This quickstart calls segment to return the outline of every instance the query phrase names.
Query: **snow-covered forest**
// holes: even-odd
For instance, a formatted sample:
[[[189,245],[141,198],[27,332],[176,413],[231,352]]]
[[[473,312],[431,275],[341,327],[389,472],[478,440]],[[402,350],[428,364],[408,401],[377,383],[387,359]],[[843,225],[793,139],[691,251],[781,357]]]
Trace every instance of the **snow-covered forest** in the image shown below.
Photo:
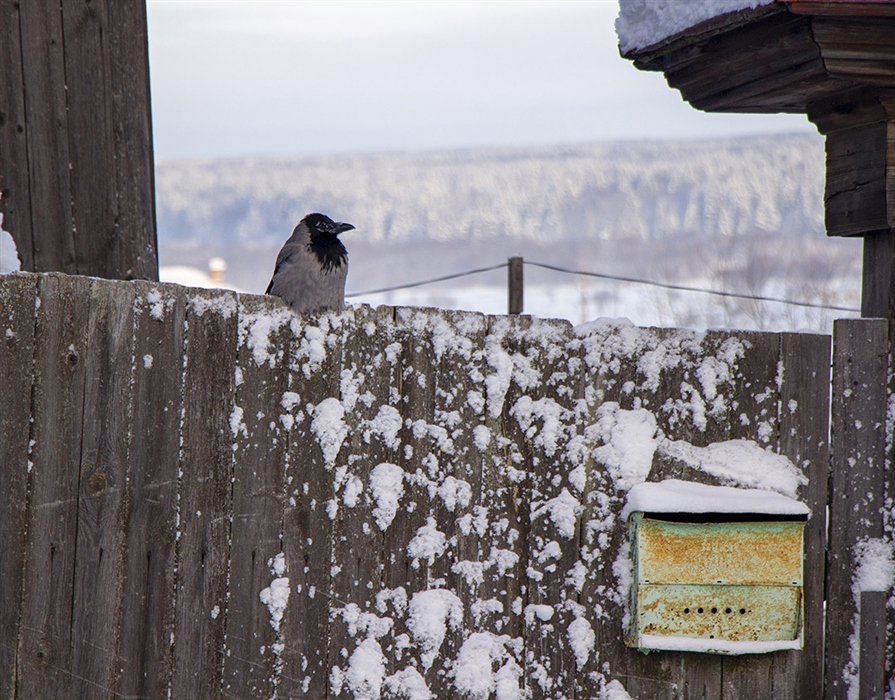
[[[251,293],[264,291],[278,248],[304,213],[321,210],[358,227],[345,238],[351,257],[348,293],[421,280],[503,262],[512,255],[569,268],[762,296],[771,296],[856,307],[859,294],[860,242],[826,238],[823,223],[823,141],[819,135],[783,135],[720,140],[610,143],[531,148],[254,159],[161,162],[157,165],[158,218],[162,265],[188,264],[204,268],[210,256],[221,255],[228,261],[228,282]],[[581,321],[601,316],[626,317],[641,325],[718,326],[779,330],[807,328],[828,331],[831,320],[848,313],[768,304],[589,279],[526,268],[526,312]],[[505,270],[431,286],[353,299],[358,301],[506,312]]]

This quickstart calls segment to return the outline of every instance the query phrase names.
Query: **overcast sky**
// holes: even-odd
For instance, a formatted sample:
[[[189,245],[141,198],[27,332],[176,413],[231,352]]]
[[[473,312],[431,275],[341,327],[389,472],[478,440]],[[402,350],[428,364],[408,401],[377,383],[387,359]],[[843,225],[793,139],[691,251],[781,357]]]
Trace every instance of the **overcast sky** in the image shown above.
[[[150,59],[156,158],[261,155],[505,145],[529,145],[627,139],[695,137],[815,130],[802,115],[705,115],[689,107],[659,74],[641,72],[619,57],[615,32],[616,0],[521,2],[378,2],[304,2],[285,0],[148,0]]]

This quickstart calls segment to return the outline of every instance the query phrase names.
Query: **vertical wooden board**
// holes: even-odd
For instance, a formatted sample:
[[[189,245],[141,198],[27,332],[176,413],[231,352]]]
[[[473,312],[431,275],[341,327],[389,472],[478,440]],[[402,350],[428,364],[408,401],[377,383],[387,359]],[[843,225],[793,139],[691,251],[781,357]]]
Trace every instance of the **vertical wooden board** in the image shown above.
[[[710,443],[735,439],[750,440],[765,449],[776,453],[780,427],[778,412],[780,389],[784,380],[785,370],[781,355],[781,335],[772,333],[735,331],[710,333],[707,337],[707,355],[720,360],[725,356],[732,357],[743,351],[737,363],[738,372],[728,387],[729,415],[716,423],[708,433]],[[775,669],[777,656],[773,654],[761,654],[720,658],[724,700],[750,700],[756,697],[775,697]],[[767,488],[761,481],[753,484],[739,483],[740,487]]]
[[[284,392],[288,390],[288,374],[291,313],[268,297],[241,295],[239,299],[239,341],[236,362],[234,410],[230,424],[235,444],[234,457],[233,496],[223,689],[225,697],[270,697],[276,693],[276,656],[268,651],[278,642],[277,624],[258,596],[276,578],[275,559],[281,552],[282,520],[284,501],[285,457],[288,446],[288,432],[281,418],[285,413],[282,405]]]
[[[445,661],[454,652],[447,631],[438,649],[424,643],[415,625],[427,596],[442,595],[429,593],[431,589],[443,587],[447,582],[437,580],[444,567],[438,559],[445,556],[444,549],[433,548],[428,556],[423,554],[426,549],[417,547],[429,534],[437,537],[438,525],[433,512],[435,492],[447,455],[446,434],[440,435],[435,416],[435,393],[436,371],[429,317],[441,311],[433,309],[395,308],[395,334],[393,351],[398,352],[396,397],[403,426],[398,434],[402,446],[397,464],[403,472],[404,486],[395,516],[384,530],[385,549],[390,553],[385,564],[385,587],[393,590],[400,587],[405,589],[409,605],[407,618],[397,622],[396,633],[408,635],[420,664],[419,672],[436,697],[446,692]],[[445,614],[456,601],[449,597],[443,600]],[[438,624],[451,627],[446,616]]]
[[[524,334],[532,322],[529,316],[487,316],[483,361],[484,387],[477,389],[484,397],[484,423],[490,438],[484,454],[482,500],[487,519],[481,532],[482,548],[495,563],[486,573],[480,596],[483,600],[496,601],[494,616],[482,618],[492,623],[493,634],[504,636],[501,665],[525,669],[529,664],[525,642],[524,610],[528,601],[529,525],[531,498],[531,453],[523,431],[511,412],[522,393],[519,383],[513,380],[520,358],[525,351]],[[516,682],[521,687],[527,687],[529,679],[524,670]],[[479,518],[474,518],[472,528],[480,527]]]
[[[860,610],[859,630],[860,644],[860,654],[858,666],[859,674],[859,700],[883,700],[886,682],[885,671],[886,605],[887,591],[861,591],[859,604]]]
[[[576,381],[582,385],[580,411],[576,419],[582,433],[579,445],[581,465],[585,471],[583,509],[581,516],[582,528],[580,535],[582,560],[586,569],[577,600],[592,612],[597,622],[593,627],[594,639],[593,663],[599,668],[599,672],[584,680],[594,696],[599,697],[606,683],[616,679],[627,689],[626,667],[629,650],[623,645],[623,616],[628,603],[613,570],[617,566],[624,567],[626,560],[626,529],[617,516],[620,507],[614,481],[607,467],[595,458],[595,449],[603,443],[600,421],[604,414],[621,401],[630,410],[632,397],[622,391],[622,386],[633,386],[639,378],[635,364],[625,360],[626,356],[642,345],[645,336],[637,329],[624,325],[596,324],[576,333],[576,345],[581,359],[580,378]]]
[[[834,324],[833,355],[833,376],[831,402],[831,476],[830,480],[828,545],[826,565],[826,623],[825,668],[829,670],[825,679],[825,698],[845,698],[848,691],[846,676],[850,669],[850,648],[855,630],[855,602],[851,591],[855,546],[866,538],[877,538],[883,535],[882,519],[886,440],[885,432],[888,368],[888,321],[862,319],[858,320],[837,320]]]
[[[63,52],[62,19],[58,3],[20,3],[26,127],[30,194],[31,199],[30,222],[32,237],[33,269],[37,271],[56,270],[77,273],[75,243],[71,207],[71,180],[69,148],[65,58]]]
[[[0,277],[0,384],[3,388],[0,392],[0,493],[4,494],[4,505],[0,512],[0,539],[4,544],[0,552],[0,601],[0,697],[14,698],[16,677],[16,640],[18,634],[25,546],[30,450],[29,445],[33,374],[35,323],[34,317],[37,277],[28,273]]]
[[[580,474],[570,477],[572,469],[568,447],[575,421],[575,397],[568,386],[569,366],[566,343],[572,332],[568,322],[533,320],[525,335],[525,362],[527,368],[520,395],[510,411],[525,435],[531,455],[531,493],[530,514],[527,606],[524,611],[526,655],[533,655],[537,665],[528,683],[534,697],[557,698],[575,696],[578,673],[584,674],[592,657],[593,628],[586,608],[577,602],[577,585],[566,586],[566,578],[580,560],[581,515],[583,511]],[[550,683],[539,682],[542,668]]]
[[[70,684],[72,596],[77,528],[78,482],[83,416],[88,314],[91,280],[54,274],[39,277],[36,314],[32,442],[25,570],[17,668],[17,692],[20,697],[51,697]]]
[[[176,587],[172,697],[220,697],[226,610],[227,572],[231,498],[233,389],[237,325],[237,303],[235,293],[219,290],[188,289],[183,292],[186,296],[183,408]]]
[[[476,445],[474,431],[481,422],[484,406],[482,401],[468,400],[469,391],[482,391],[482,360],[480,348],[486,329],[484,316],[472,313],[432,310],[425,313],[427,317],[425,330],[430,346],[428,360],[434,370],[431,376],[433,411],[428,450],[438,461],[437,471],[426,467],[435,495],[430,504],[428,523],[446,537],[444,553],[434,558],[428,573],[431,587],[443,586],[450,601],[462,608],[462,624],[453,625],[449,616],[440,653],[442,669],[449,669],[461,660],[460,650],[472,631],[476,631],[476,615],[481,607],[476,605],[486,569],[497,565],[483,546],[474,522],[481,528],[488,516],[482,509],[482,457]],[[456,674],[444,677],[437,671],[429,687],[438,696],[447,696],[458,692],[455,682]]]
[[[4,164],[0,172],[0,212],[3,216],[5,227],[12,235],[18,251],[22,270],[34,270],[31,218],[31,199],[28,166],[21,24],[20,3],[14,0],[1,0],[0,5],[0,34],[5,38],[0,51],[0,75],[5,76],[0,86],[0,136],[0,163]]]
[[[110,26],[106,3],[89,0],[62,0],[61,4],[68,124],[68,144],[71,175],[71,203],[76,249],[76,272],[110,279],[118,276],[114,266],[119,257],[123,238],[116,235],[115,224],[118,214],[111,90],[109,58],[109,38],[114,29]]]
[[[775,693],[781,697],[809,700],[823,696],[823,677],[816,670],[823,667],[824,589],[826,545],[826,512],[829,471],[829,414],[831,338],[825,335],[784,333],[782,337],[781,353],[784,370],[779,402],[780,412],[778,452],[788,457],[807,476],[808,482],[801,490],[800,497],[812,509],[805,531],[804,578],[805,607],[804,628],[804,647],[802,651],[776,654],[774,660]]]
[[[131,415],[130,395],[133,363],[133,286],[127,283],[95,280],[91,289],[86,351],[84,358],[85,374],[83,425],[81,438],[77,536],[73,591],[71,679],[69,687],[79,697],[108,697],[120,668],[116,659],[123,579],[123,535],[126,516],[125,488],[129,478],[127,454]]]
[[[341,569],[332,576],[334,582],[330,606],[332,647],[328,664],[330,669],[337,667],[353,678],[363,676],[362,659],[367,651],[382,655],[383,671],[388,676],[396,671],[396,661],[402,654],[394,645],[394,627],[406,610],[406,601],[399,591],[391,592],[385,585],[385,564],[391,551],[385,541],[388,534],[380,526],[384,521],[378,484],[375,475],[380,464],[395,464],[400,447],[397,437],[400,419],[397,409],[390,405],[390,385],[397,368],[386,359],[386,348],[394,338],[393,310],[389,307],[354,306],[346,309],[341,334],[342,352],[339,395],[347,434],[333,474],[334,498],[337,509],[333,524],[332,559]],[[345,678],[346,692],[350,695],[360,692]]]
[[[124,580],[118,654],[120,669],[116,690],[122,697],[167,697],[172,671],[172,639],[174,631],[175,556],[178,531],[178,475],[180,467],[180,440],[182,419],[185,299],[183,287],[135,282],[134,310],[133,420],[128,455],[131,476],[127,487],[128,517],[125,527]]]
[[[150,96],[147,17],[145,2],[122,2],[107,0],[111,111],[115,174],[118,213],[114,222],[116,234],[121,241],[113,264],[117,278],[158,280],[158,260],[155,213],[154,166]]]
[[[281,625],[284,645],[279,690],[283,697],[326,697],[329,687],[330,607],[333,594],[331,580],[333,568],[337,563],[332,560],[332,521],[327,512],[327,504],[334,499],[332,464],[327,464],[316,431],[337,425],[337,420],[325,427],[322,420],[314,424],[315,411],[322,416],[320,405],[329,399],[338,402],[341,359],[341,319],[333,314],[295,316],[292,322],[289,383],[293,404],[289,413],[295,418],[289,436],[289,448],[286,464],[287,501],[284,520],[283,549],[292,591]],[[327,455],[335,460],[341,447],[335,441],[328,444]]]

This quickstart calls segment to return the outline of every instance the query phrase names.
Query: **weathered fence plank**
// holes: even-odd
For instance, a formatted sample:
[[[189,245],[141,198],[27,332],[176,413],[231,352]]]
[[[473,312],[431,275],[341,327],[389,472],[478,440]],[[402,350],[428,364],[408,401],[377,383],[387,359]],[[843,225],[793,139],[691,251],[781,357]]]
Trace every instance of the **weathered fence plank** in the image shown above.
[[[122,2],[107,0],[108,26],[114,30],[108,33],[108,43],[111,120],[113,141],[116,200],[115,236],[117,242],[112,270],[121,279],[158,279],[154,177],[154,161],[149,73],[148,29],[145,4],[138,2]]]
[[[83,698],[109,697],[119,671],[116,655],[121,612],[123,539],[126,516],[126,488],[129,478],[127,454],[131,419],[130,389],[132,376],[134,287],[126,282],[92,285],[87,331],[83,425],[81,437],[76,552],[72,612],[72,693]]]
[[[714,355],[718,358],[741,356],[738,360],[729,361],[729,366],[736,367],[740,374],[718,388],[718,394],[725,397],[730,407],[714,419],[706,435],[708,443],[731,439],[750,439],[772,452],[778,452],[780,390],[785,377],[785,368],[781,356],[781,335],[774,333],[742,332],[736,335],[736,348],[724,332],[709,332],[707,340],[716,348]],[[761,697],[775,698],[775,683],[778,679],[775,675],[775,658],[781,654],[762,654],[723,658],[722,663],[722,700],[750,700]],[[701,378],[694,376],[694,383]]]
[[[18,275],[0,286],[0,396],[0,491],[4,496],[4,503],[0,511],[0,589],[0,629],[5,631],[0,643],[0,698],[14,698],[16,679],[16,644],[22,595],[23,568],[26,542],[26,525],[31,449],[29,443],[32,394],[35,322],[34,317],[37,277],[33,275]]]
[[[285,457],[288,446],[288,433],[280,418],[281,404],[289,382],[288,370],[291,314],[284,309],[271,313],[269,300],[247,296],[239,300],[239,344],[236,366],[234,411],[231,415],[230,427],[234,443],[233,493],[229,561],[229,577],[223,686],[224,697],[272,697],[276,692],[275,654],[266,652],[279,642],[271,614],[259,598],[259,593],[270,586],[277,557],[281,552],[285,481]]]
[[[180,428],[182,419],[185,298],[180,287],[136,282],[134,308],[133,417],[128,457],[131,477],[127,488],[128,516],[124,535],[126,543],[118,662],[121,668],[116,690],[122,697],[167,698],[173,665],[172,648],[176,560],[178,477],[180,466]]]
[[[286,697],[326,697],[330,683],[330,610],[335,604],[331,583],[332,574],[337,563],[332,561],[332,522],[327,513],[327,503],[334,499],[332,463],[338,454],[338,411],[332,403],[325,404],[336,411],[327,418],[326,408],[319,407],[328,399],[338,402],[341,363],[340,332],[338,317],[326,314],[320,316],[302,316],[293,322],[293,334],[290,350],[290,407],[284,411],[295,419],[289,434],[289,449],[286,465],[287,501],[284,520],[283,551],[293,593],[281,624],[282,636],[286,642],[281,655],[280,693]],[[323,433],[331,435],[325,455],[320,444]]]
[[[859,700],[883,700],[885,689],[886,606],[887,591],[861,591],[859,599],[859,613],[860,617],[859,628],[860,649],[859,668]]]
[[[857,622],[857,603],[851,590],[860,544],[883,536],[883,517],[886,452],[885,425],[888,372],[888,323],[883,319],[837,320],[834,325],[831,446],[830,519],[826,572],[827,609],[825,666],[828,670],[825,681],[825,697],[830,700],[848,697],[849,687],[858,682],[856,669],[851,662],[853,648],[859,645]]]
[[[802,651],[775,654],[775,676],[787,682],[774,682],[775,697],[809,700],[823,697],[823,676],[817,670],[823,668],[824,581],[829,470],[829,413],[820,409],[829,404],[831,347],[830,337],[826,335],[783,333],[781,351],[784,373],[779,399],[779,428],[778,451],[803,470],[808,482],[802,489],[802,498],[812,511],[805,529],[804,634],[804,647]]]
[[[515,686],[525,687],[530,681],[523,671],[528,665],[525,655],[525,622],[524,615],[530,583],[530,549],[529,524],[532,487],[530,475],[531,453],[524,432],[510,411],[523,393],[526,377],[522,363],[526,346],[523,336],[532,323],[529,315],[489,316],[485,344],[486,375],[484,397],[489,429],[496,448],[492,463],[485,471],[486,486],[490,495],[485,498],[487,516],[492,524],[486,541],[499,569],[503,569],[503,575],[492,580],[494,598],[505,601],[498,626],[492,627],[501,634],[502,655],[501,666],[516,674],[517,668],[523,670],[520,678],[511,680]]]
[[[174,663],[171,690],[172,697],[220,698],[226,613],[227,573],[231,510],[232,444],[231,417],[237,331],[237,303],[235,294],[229,292],[189,289],[186,296],[181,465],[178,511],[178,538],[174,627]]]
[[[71,208],[71,179],[67,103],[62,21],[59,5],[45,2],[20,3],[22,56],[28,56],[30,60],[22,62],[25,103],[24,133],[27,141],[27,160],[18,166],[27,170],[27,181],[20,183],[19,201],[12,204],[20,209],[28,202],[30,209],[27,214],[28,225],[21,229],[9,228],[23,257],[24,269],[41,271],[56,270],[78,273],[74,227]]]
[[[26,117],[22,57],[21,14],[20,3],[16,0],[0,0],[0,27],[8,27],[13,30],[4,33],[3,45],[0,49],[0,75],[5,76],[0,86],[0,104],[4,105],[3,113],[0,117],[0,162],[3,166],[0,170],[0,192],[5,193],[0,209],[7,230],[18,232],[17,247],[23,270],[33,270],[33,251],[31,221],[31,194],[29,186],[28,157],[25,129]]]
[[[531,495],[528,536],[528,588],[524,613],[526,651],[540,660],[538,667],[529,667],[528,685],[535,698],[575,697],[578,672],[583,676],[591,654],[589,637],[593,632],[586,608],[575,601],[575,587],[566,588],[566,578],[580,559],[581,531],[580,515],[582,508],[574,476],[571,455],[560,447],[568,442],[574,429],[574,380],[570,381],[570,360],[576,356],[550,351],[571,332],[571,325],[560,321],[533,320],[527,334],[524,351],[527,373],[521,396],[509,410],[524,432],[531,459]]]
[[[0,34],[5,38],[0,63],[3,114],[0,118],[0,189],[3,193],[0,208],[19,251],[24,271],[59,271],[120,279],[158,278],[154,206],[150,102],[145,1],[83,0],[60,0],[52,2],[24,2],[4,0],[0,4]]]
[[[18,651],[17,692],[21,698],[52,697],[71,684],[72,611],[77,531],[78,484],[85,391],[85,363],[91,279],[52,274],[39,277],[36,310],[32,441],[30,483],[27,529],[28,537],[24,566],[25,575]]]

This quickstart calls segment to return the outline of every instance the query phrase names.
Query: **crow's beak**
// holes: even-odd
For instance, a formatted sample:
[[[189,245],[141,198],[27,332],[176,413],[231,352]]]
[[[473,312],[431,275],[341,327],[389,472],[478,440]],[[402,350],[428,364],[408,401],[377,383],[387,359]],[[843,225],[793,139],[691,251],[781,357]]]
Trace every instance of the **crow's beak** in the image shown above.
[[[333,231],[335,235],[337,235],[347,231],[355,229],[355,226],[349,223],[336,222],[333,226]]]

